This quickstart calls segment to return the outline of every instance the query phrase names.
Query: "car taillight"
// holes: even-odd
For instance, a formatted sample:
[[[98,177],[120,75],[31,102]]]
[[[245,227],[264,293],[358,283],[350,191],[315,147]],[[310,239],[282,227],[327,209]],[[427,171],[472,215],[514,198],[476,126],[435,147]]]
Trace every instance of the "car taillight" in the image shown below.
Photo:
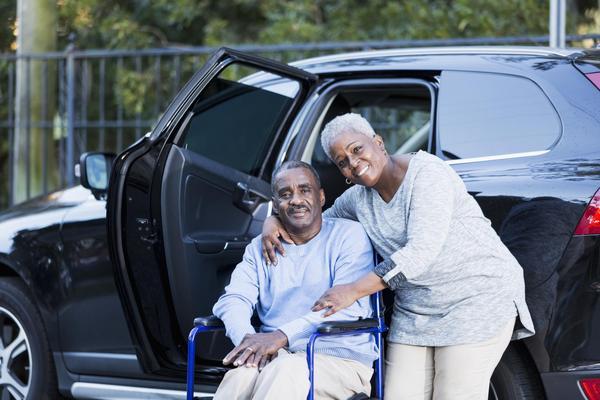
[[[596,378],[594,379],[586,379],[579,381],[581,388],[588,400],[600,400],[600,379]]]
[[[600,234],[600,190],[596,192],[596,193],[588,205],[574,232],[575,235],[589,235]]]
[[[586,73],[585,75],[599,90],[600,88],[600,72],[595,72],[591,73]]]

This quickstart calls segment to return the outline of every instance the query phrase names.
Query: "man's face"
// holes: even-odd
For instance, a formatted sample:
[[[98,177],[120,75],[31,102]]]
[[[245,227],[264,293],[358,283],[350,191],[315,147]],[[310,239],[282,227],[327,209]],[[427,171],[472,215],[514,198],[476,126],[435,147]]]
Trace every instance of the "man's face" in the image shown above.
[[[319,188],[313,175],[306,168],[293,168],[281,172],[276,175],[275,180],[274,207],[278,210],[280,219],[285,228],[291,233],[301,233],[315,229],[320,227],[322,209],[325,199],[323,190]]]

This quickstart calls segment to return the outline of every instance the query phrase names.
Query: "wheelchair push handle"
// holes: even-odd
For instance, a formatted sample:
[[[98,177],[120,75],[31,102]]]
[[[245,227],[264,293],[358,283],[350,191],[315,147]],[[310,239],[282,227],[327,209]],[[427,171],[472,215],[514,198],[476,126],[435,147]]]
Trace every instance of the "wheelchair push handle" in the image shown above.
[[[217,317],[213,315],[209,315],[211,316],[202,317],[198,317],[194,319],[194,327],[200,327],[198,326],[205,327],[220,328],[224,328],[224,323]]]
[[[362,319],[350,321],[339,321],[325,322],[320,324],[317,329],[317,332],[321,334],[332,334],[348,332],[364,329],[373,328],[378,328],[378,323],[377,319],[371,318],[366,319]]]

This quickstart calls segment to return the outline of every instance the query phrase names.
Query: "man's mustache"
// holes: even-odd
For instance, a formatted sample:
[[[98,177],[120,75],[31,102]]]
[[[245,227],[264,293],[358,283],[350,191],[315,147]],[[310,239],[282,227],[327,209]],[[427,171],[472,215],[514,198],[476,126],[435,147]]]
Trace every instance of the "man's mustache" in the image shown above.
[[[298,211],[307,211],[305,212],[311,211],[305,206],[296,206],[288,208],[288,214],[294,213]]]

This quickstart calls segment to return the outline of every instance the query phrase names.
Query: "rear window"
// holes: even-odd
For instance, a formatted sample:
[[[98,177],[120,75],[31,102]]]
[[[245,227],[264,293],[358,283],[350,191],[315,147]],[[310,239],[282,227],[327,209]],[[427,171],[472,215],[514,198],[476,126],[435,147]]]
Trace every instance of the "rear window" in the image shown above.
[[[449,159],[459,159],[501,155],[544,150],[550,148],[561,135],[561,124],[558,114],[542,90],[529,79],[508,75],[474,72],[446,71],[442,73],[438,108],[439,146],[443,155]]]

